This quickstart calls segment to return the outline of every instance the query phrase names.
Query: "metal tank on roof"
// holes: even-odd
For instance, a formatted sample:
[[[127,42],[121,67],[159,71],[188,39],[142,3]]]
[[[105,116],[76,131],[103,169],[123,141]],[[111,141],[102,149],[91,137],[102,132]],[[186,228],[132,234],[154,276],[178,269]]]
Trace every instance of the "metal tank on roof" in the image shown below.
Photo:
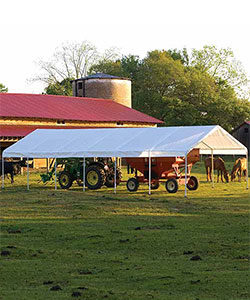
[[[131,79],[127,78],[115,76],[102,73],[95,73],[97,74],[87,76],[82,78],[78,79],[72,81],[73,95],[79,97],[98,98],[107,99],[111,99],[118,103],[131,108],[132,107],[131,102]]]

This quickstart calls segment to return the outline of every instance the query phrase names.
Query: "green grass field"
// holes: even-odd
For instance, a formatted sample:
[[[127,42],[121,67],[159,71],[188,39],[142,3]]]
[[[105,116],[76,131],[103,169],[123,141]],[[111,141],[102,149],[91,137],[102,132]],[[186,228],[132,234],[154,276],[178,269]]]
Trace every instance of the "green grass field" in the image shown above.
[[[30,175],[31,188],[29,192],[25,190],[26,184],[26,176],[17,176],[13,186],[6,179],[6,189],[0,192],[1,213],[0,299],[16,300],[37,299],[160,299],[182,300],[223,299],[250,299],[249,282],[249,193],[244,182],[218,183],[213,190],[211,184],[206,182],[203,164],[199,163],[194,168],[192,173],[200,179],[200,188],[196,191],[188,192],[188,198],[184,200],[184,186],[175,194],[168,194],[163,185],[150,196],[147,193],[147,186],[141,186],[136,193],[128,193],[124,183],[119,186],[115,195],[112,189],[103,188],[97,191],[82,192],[81,188],[75,185],[69,190],[54,190],[53,185],[38,184],[39,176],[36,172]]]

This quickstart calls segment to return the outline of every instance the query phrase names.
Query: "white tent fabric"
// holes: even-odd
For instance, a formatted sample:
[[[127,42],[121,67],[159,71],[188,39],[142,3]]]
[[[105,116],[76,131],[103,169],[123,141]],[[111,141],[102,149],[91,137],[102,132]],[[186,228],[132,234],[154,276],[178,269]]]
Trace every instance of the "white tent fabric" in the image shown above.
[[[212,126],[195,126],[173,127],[149,128],[125,128],[103,129],[38,129],[8,148],[3,153],[3,157],[22,157],[37,158],[84,157],[160,157],[183,156],[187,155],[192,149],[199,148],[201,154],[210,154],[212,149],[214,154],[232,154],[247,155],[247,148],[239,142],[221,127],[217,125]]]

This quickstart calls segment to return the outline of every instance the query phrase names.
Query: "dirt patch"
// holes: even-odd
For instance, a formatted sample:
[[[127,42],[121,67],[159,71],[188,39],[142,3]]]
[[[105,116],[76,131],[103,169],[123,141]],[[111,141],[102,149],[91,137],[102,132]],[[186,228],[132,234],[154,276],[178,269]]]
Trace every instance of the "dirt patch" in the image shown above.
[[[188,255],[193,254],[194,251],[193,251],[187,250],[189,251],[185,251],[184,250],[183,255]]]
[[[191,280],[190,282],[191,284],[195,284],[200,283],[200,280]]]
[[[54,286],[50,288],[51,291],[55,291],[62,290],[62,288],[58,285]]]
[[[163,229],[169,230],[176,229],[176,227],[172,224],[164,224],[162,225],[156,225],[146,226],[142,229],[149,230],[165,230]]]
[[[105,236],[99,235],[92,235],[90,236],[85,237],[87,238],[103,238]]]
[[[72,297],[79,297],[83,294],[81,292],[75,291],[72,293]]]
[[[159,277],[159,279],[175,279],[175,277],[171,276],[162,276],[164,277]]]
[[[1,256],[10,256],[11,254],[11,252],[7,250],[2,250],[1,252]]]
[[[8,232],[10,234],[20,234],[21,232],[21,230],[19,229],[9,229]]]
[[[120,243],[124,243],[129,242],[129,239],[123,239],[125,240],[120,239],[119,241]]]
[[[53,284],[53,281],[47,280],[49,281],[44,281],[43,283],[44,285],[48,285]]]
[[[198,255],[196,255],[190,258],[191,261],[195,261],[202,260],[202,258]]]
[[[89,275],[94,274],[89,270],[78,270],[78,273],[81,275]]]

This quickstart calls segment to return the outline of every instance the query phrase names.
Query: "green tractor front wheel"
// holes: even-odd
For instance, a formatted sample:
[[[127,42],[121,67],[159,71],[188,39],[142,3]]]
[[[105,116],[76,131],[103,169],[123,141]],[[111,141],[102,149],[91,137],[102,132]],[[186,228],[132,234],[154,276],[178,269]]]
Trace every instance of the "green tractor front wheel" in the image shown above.
[[[104,184],[106,178],[105,177],[105,173],[104,169],[99,166],[95,165],[91,166],[86,170],[86,185],[89,189],[94,190],[101,188]]]
[[[59,183],[62,189],[68,189],[72,186],[73,180],[72,176],[69,172],[65,171],[64,171],[59,174]]]

